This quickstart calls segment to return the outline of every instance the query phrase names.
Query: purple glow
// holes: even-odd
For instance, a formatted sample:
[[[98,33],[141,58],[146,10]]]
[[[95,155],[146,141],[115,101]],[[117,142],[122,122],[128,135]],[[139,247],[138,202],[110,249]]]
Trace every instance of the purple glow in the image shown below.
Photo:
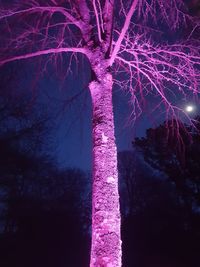
[[[93,189],[92,226],[92,243],[90,267],[105,266],[112,266],[121,267],[121,250],[120,227],[120,212],[119,205],[118,182],[117,159],[117,152],[114,134],[114,127],[112,105],[112,76],[108,73],[98,73],[102,77],[100,83],[92,82],[90,84],[90,88],[93,105]]]
[[[177,114],[182,113],[190,120],[186,110],[173,103],[177,93],[185,98],[190,94],[200,95],[200,43],[195,34],[200,24],[199,19],[188,14],[183,0],[134,0],[130,1],[122,0],[107,0],[103,1],[97,0],[80,0],[74,1],[42,0],[26,1],[20,0],[13,4],[2,4],[7,1],[1,1],[0,16],[0,30],[2,34],[0,42],[0,66],[14,61],[32,59],[39,57],[45,59],[43,71],[50,62],[54,62],[56,66],[62,60],[62,56],[67,53],[70,55],[66,75],[73,70],[73,60],[78,64],[80,57],[90,63],[93,76],[89,86],[92,101],[93,113],[93,183],[92,242],[90,267],[121,267],[121,254],[120,221],[118,186],[117,155],[114,132],[112,93],[113,83],[121,89],[129,92],[133,108],[132,115],[134,121],[140,115],[144,104],[149,95],[157,97],[158,101],[155,105],[155,111],[159,110],[161,105],[168,115],[175,118],[174,122],[178,127]],[[186,27],[188,22],[192,29],[186,39],[173,44],[154,43],[152,35],[161,38],[163,34],[160,23],[175,33],[181,27]],[[118,10],[118,22],[114,18],[114,5]]]

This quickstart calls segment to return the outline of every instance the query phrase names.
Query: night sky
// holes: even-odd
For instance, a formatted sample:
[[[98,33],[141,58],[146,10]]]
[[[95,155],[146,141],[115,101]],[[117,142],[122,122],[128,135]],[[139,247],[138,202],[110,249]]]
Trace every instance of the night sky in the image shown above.
[[[50,118],[52,122],[53,126],[51,135],[52,141],[50,152],[58,162],[58,164],[61,168],[66,167],[76,167],[87,170],[91,169],[92,155],[91,116],[92,116],[90,96],[87,87],[83,89],[79,80],[75,79],[75,82],[65,83],[60,89],[59,81],[44,79],[37,90],[40,90],[39,99],[49,110]],[[144,135],[146,129],[151,126],[151,122],[145,119],[145,114],[133,125],[132,119],[130,117],[132,107],[128,104],[129,98],[124,92],[117,90],[114,90],[113,98],[115,118],[116,131],[116,139],[118,151],[125,150],[132,150],[132,145],[131,143],[135,135],[140,136]],[[74,101],[68,100],[81,91],[82,89],[84,91]]]
[[[42,103],[46,108],[45,112],[49,117],[51,126],[49,147],[46,148],[61,168],[66,167],[78,167],[86,170],[91,169],[92,142],[91,131],[91,102],[88,90],[88,84],[90,81],[90,72],[88,64],[80,60],[77,64],[74,60],[70,72],[68,66],[69,58],[67,57],[59,62],[59,64],[50,62],[46,66],[45,59],[41,65],[37,63],[41,59],[26,60],[22,62],[18,63],[21,69],[19,76],[19,81],[18,86],[22,90],[29,90],[30,94],[37,95],[37,101]],[[132,108],[130,102],[129,94],[114,86],[113,100],[115,119],[115,132],[118,151],[125,150],[131,150],[132,146],[131,142],[135,136],[144,136],[146,128],[154,127],[166,119],[165,109],[164,105],[154,111],[155,103],[160,103],[155,96],[150,94],[146,97],[146,101],[143,107],[143,113],[133,124],[133,117],[131,117]],[[187,100],[181,96],[172,94],[168,99],[182,109],[188,104],[195,104],[196,108],[195,113],[198,113],[198,101],[188,94]],[[124,79],[121,77],[116,75],[115,78]],[[184,119],[182,114],[177,115]],[[74,98],[77,93],[79,96]],[[185,33],[180,30],[181,34]],[[73,101],[69,100],[73,97]]]
[[[53,81],[47,77],[39,84],[37,90],[40,90],[39,99],[49,111],[51,121],[53,126],[50,134],[52,142],[50,145],[50,154],[54,157],[57,162],[59,167],[63,168],[68,167],[77,167],[86,170],[90,170],[92,161],[92,152],[91,119],[92,114],[91,107],[91,99],[87,87],[83,88],[81,84],[81,76],[79,81],[75,76],[74,81],[67,82],[60,86],[60,82],[56,77]],[[147,128],[155,127],[161,123],[167,118],[163,108],[152,113],[152,107],[155,97],[153,96],[148,99],[143,111],[139,118],[134,122],[131,116],[132,108],[129,97],[125,92],[114,87],[113,99],[115,122],[115,132],[118,151],[128,150],[132,150],[132,142],[134,138],[144,136]],[[188,103],[194,104],[197,109],[188,116],[191,117],[198,113],[198,100],[192,99],[189,101],[179,99],[178,105],[184,109]],[[182,113],[179,117],[187,122]],[[71,100],[78,92],[78,97],[71,101]],[[85,75],[80,72],[78,75]]]
[[[60,22],[55,11],[55,29],[49,31],[50,41],[47,47],[51,51],[52,55],[33,56],[35,50],[40,49],[40,36],[37,44],[31,34],[27,36],[34,49],[30,49],[32,58],[19,58],[18,54],[23,53],[23,46],[9,55],[13,61],[6,64],[3,56],[0,77],[0,82],[6,78],[5,88],[1,85],[1,100],[5,98],[4,89],[8,90],[14,99],[30,116],[29,122],[24,114],[11,109],[14,115],[6,115],[7,125],[2,127],[2,132],[7,134],[8,144],[2,139],[2,147],[10,153],[3,152],[0,159],[8,164],[2,167],[1,178],[5,184],[7,199],[3,200],[9,208],[5,218],[5,229],[12,228],[10,237],[5,230],[5,241],[0,237],[0,251],[12,252],[14,256],[12,260],[21,266],[39,267],[48,266],[82,266],[66,264],[71,253],[73,258],[80,260],[78,255],[83,254],[88,259],[92,236],[100,240],[98,232],[107,241],[98,243],[109,246],[97,250],[102,259],[101,251],[107,251],[107,247],[114,248],[116,235],[115,228],[122,232],[124,266],[199,267],[191,262],[197,259],[200,236],[199,195],[200,187],[197,188],[199,176],[199,147],[193,148],[193,144],[199,145],[199,136],[191,131],[191,136],[196,143],[191,143],[188,134],[182,138],[178,122],[149,132],[148,139],[136,139],[134,151],[132,143],[135,137],[144,137],[147,129],[156,127],[166,120],[175,119],[189,124],[195,116],[199,114],[199,92],[188,78],[187,53],[184,60],[179,62],[179,53],[185,49],[175,52],[161,45],[164,39],[169,37],[168,43],[188,36],[179,27],[173,36],[165,30],[166,25],[162,24],[157,27],[163,34],[148,32],[158,45],[150,49],[150,41],[141,45],[136,36],[142,34],[138,28],[128,47],[126,38],[120,46],[122,50],[115,59],[115,64],[109,66],[115,82],[113,89],[113,103],[115,127],[115,134],[118,152],[127,151],[119,155],[119,182],[117,178],[117,170],[112,172],[116,165],[114,160],[109,166],[107,155],[115,155],[110,132],[103,129],[102,133],[97,131],[96,147],[101,149],[97,160],[99,167],[93,178],[93,193],[91,193],[92,147],[92,105],[88,85],[98,77],[94,67],[98,61],[91,60],[92,73],[86,56],[63,52],[56,55],[52,45]],[[31,144],[35,142],[33,135],[21,135],[16,138],[14,134],[18,131],[19,123],[24,120],[25,128],[37,114],[45,120],[44,124],[45,132],[42,128],[35,132],[43,140],[35,146]],[[102,232],[95,231],[91,224],[91,217],[93,227],[95,220],[103,228]],[[152,26],[151,17],[143,25],[143,16],[136,23],[141,22],[141,26]],[[175,257],[182,263],[186,254],[189,265],[177,265]],[[105,80],[101,73],[100,78],[108,85],[111,81],[108,75]],[[90,88],[92,93],[98,95],[98,90],[104,88],[96,85],[94,91]],[[9,142],[9,126],[13,131],[13,135]],[[103,154],[102,146],[112,148]],[[30,142],[30,151],[25,151],[26,143]],[[27,260],[24,266],[20,264],[19,258]],[[128,82],[121,83],[127,79],[130,66],[131,72]],[[103,119],[98,113],[96,125]],[[183,141],[183,150],[179,149],[179,140]],[[14,148],[16,140],[19,140],[16,154]],[[184,166],[185,155],[190,164]],[[4,194],[4,188],[0,186],[0,196]],[[104,108],[108,114],[104,101],[99,107]],[[133,64],[133,69],[129,63],[123,66],[123,60]],[[30,265],[28,249],[33,260]],[[5,254],[6,261],[11,259],[10,255]],[[189,152],[182,157],[178,152]],[[36,254],[38,246],[41,250],[41,254]],[[194,107],[193,111],[187,110],[188,106]],[[120,210],[119,205],[118,184],[120,193]],[[114,225],[113,231],[109,230],[109,225]],[[20,37],[16,42],[16,48],[20,43]],[[122,220],[119,224],[119,210]],[[98,59],[98,49],[94,57]],[[45,259],[44,263],[40,261],[40,257]],[[143,71],[148,63],[150,67]],[[162,133],[167,129],[169,134]],[[133,50],[131,55],[127,49]],[[72,170],[78,168],[85,171]],[[55,263],[51,260],[55,255]],[[105,169],[103,175],[100,169]],[[91,213],[91,198],[93,202]],[[0,209],[5,209],[1,203]],[[22,98],[27,99],[25,104]],[[48,247],[52,247],[52,252]]]
[[[49,153],[54,157],[57,162],[59,167],[63,168],[68,167],[77,167],[86,170],[90,170],[92,161],[92,151],[91,120],[92,112],[90,95],[87,87],[83,88],[81,84],[81,76],[79,81],[75,76],[74,81],[69,80],[60,87],[60,81],[55,78],[56,80],[48,79],[48,74],[39,84],[37,90],[41,93],[38,93],[38,101],[40,102],[49,110],[50,120],[52,124],[52,129],[50,135],[51,142]],[[128,94],[114,87],[113,99],[115,122],[115,132],[118,151],[128,150],[132,150],[132,141],[135,136],[144,136],[146,129],[156,125],[165,119],[165,114],[163,114],[154,120],[152,115],[148,116],[145,110],[134,124],[133,119],[130,115],[132,110]],[[76,98],[71,101],[74,95],[80,92],[83,92]],[[81,71],[78,75],[85,75]]]
[[[55,74],[55,68],[51,67],[40,76],[40,73],[35,65],[29,61],[17,63],[20,65],[10,64],[15,69],[21,69],[15,78],[17,87],[16,93],[19,94],[24,91],[30,95],[31,103],[33,98],[33,105],[39,103],[38,108],[42,107],[41,114],[48,117],[49,121],[49,128],[48,141],[45,141],[43,151],[53,157],[59,168],[74,167],[86,170],[91,170],[92,158],[92,152],[91,119],[92,114],[90,94],[87,86],[90,79],[90,74],[89,67],[81,64],[74,72],[66,77],[58,70]],[[154,111],[155,104],[158,100],[154,95],[148,96],[143,108],[143,112],[135,122],[131,115],[133,108],[130,101],[130,97],[128,93],[114,86],[113,95],[113,99],[115,122],[115,132],[118,151],[128,150],[132,150],[132,142],[134,138],[144,136],[147,128],[155,127],[161,123],[166,119],[166,115],[164,107]],[[188,116],[191,117],[198,113],[198,101],[191,96],[188,100],[181,98],[177,94],[176,104],[184,110],[188,103],[194,104],[197,109]],[[180,118],[184,119],[183,115],[179,114]],[[33,79],[33,73],[37,79]],[[30,107],[30,102],[26,104]]]

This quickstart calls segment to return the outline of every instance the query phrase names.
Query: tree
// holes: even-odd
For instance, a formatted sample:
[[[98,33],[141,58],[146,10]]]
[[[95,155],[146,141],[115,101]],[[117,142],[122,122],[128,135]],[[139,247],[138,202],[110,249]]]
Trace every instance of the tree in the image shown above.
[[[16,83],[18,75],[10,68],[0,73],[0,148],[1,152],[0,157],[0,257],[3,266],[25,266],[29,265],[54,266],[58,263],[58,258],[61,266],[71,265],[88,265],[89,259],[89,232],[91,208],[89,204],[88,185],[89,187],[90,176],[79,170],[74,169],[61,171],[56,168],[52,159],[45,152],[44,148],[49,139],[49,132],[52,130],[48,119],[43,111],[44,106],[36,101],[32,101],[33,95],[27,90]],[[55,242],[57,245],[55,249]]]
[[[199,136],[200,124],[200,119],[198,115],[194,120],[195,129],[189,125],[180,121],[177,121],[178,130],[174,128],[174,121],[170,120],[166,121],[155,128],[151,128],[146,131],[146,137],[136,138],[133,143],[135,149],[141,153],[148,164],[163,176],[165,173],[165,183],[173,188],[173,196],[176,197],[176,205],[178,209],[174,210],[173,205],[169,210],[174,212],[173,221],[173,225],[176,221],[176,228],[173,232],[173,244],[170,244],[170,249],[168,249],[168,255],[170,254],[169,250],[176,248],[181,249],[181,255],[185,254],[184,261],[180,266],[190,266],[192,261],[194,265],[198,265],[198,256],[195,252],[199,243],[199,239],[200,201],[199,197],[200,179],[199,155],[200,149],[200,140]],[[179,253],[177,249],[176,258],[177,262],[176,267],[178,265],[180,251]],[[170,237],[170,232],[167,233],[167,238]],[[162,210],[164,210],[166,206],[162,205]],[[177,131],[179,139],[177,139]],[[186,246],[189,242],[189,247]],[[182,255],[180,260],[183,260]],[[168,194],[170,191],[168,187]]]
[[[167,121],[153,129],[151,128],[146,131],[146,137],[140,138],[135,138],[134,145],[137,148],[143,153],[145,161],[154,168],[165,173],[170,181],[174,184],[179,195],[181,202],[185,207],[189,214],[199,207],[200,203],[199,195],[200,189],[200,183],[199,176],[200,170],[199,163],[200,141],[199,136],[200,122],[200,118],[196,117],[194,121],[195,129],[188,125],[177,121],[179,136],[181,143],[177,141],[177,136],[174,135],[174,120]]]
[[[12,232],[16,227],[15,221],[11,215],[15,210],[17,200],[22,196],[27,184],[28,180],[34,172],[36,168],[35,159],[36,155],[41,158],[41,149],[44,145],[44,137],[48,140],[47,127],[48,118],[43,115],[43,118],[40,113],[41,105],[36,112],[36,104],[30,108],[30,99],[26,95],[22,93],[18,100],[16,92],[12,92],[12,84],[16,77],[7,74],[6,80],[1,78],[5,75],[0,75],[1,84],[0,89],[0,148],[1,152],[0,157],[0,203],[2,214],[2,220],[5,222],[0,221],[1,228],[4,228],[4,232]],[[10,77],[12,77],[12,83],[8,82]]]
[[[46,265],[51,266],[55,266],[59,262],[60,266],[73,265],[79,266],[83,263],[84,267],[89,261],[87,250],[89,243],[89,239],[85,227],[89,220],[86,221],[88,201],[86,193],[89,180],[85,173],[76,169],[71,169],[62,171],[57,169],[48,158],[39,156],[26,154],[22,155],[18,151],[15,158],[15,164],[17,172],[13,167],[5,172],[0,171],[0,189],[1,193],[0,202],[1,207],[5,205],[5,211],[1,213],[0,222],[1,229],[0,236],[0,255],[3,266],[27,266],[28,263],[31,267],[37,265],[42,266]],[[6,229],[2,232],[2,227]],[[16,171],[13,174],[11,170]],[[55,243],[57,244],[55,249]]]
[[[151,205],[153,199],[156,203],[155,198],[156,192],[161,192],[160,200],[163,195],[163,191],[159,185],[162,185],[165,181],[165,179],[161,180],[160,179],[152,167],[144,161],[140,154],[135,150],[133,151],[124,151],[118,153],[118,166],[120,181],[120,197],[121,195],[120,201],[121,213],[124,217],[128,216],[132,216],[140,212],[144,209],[150,210],[149,209]]]
[[[93,126],[93,167],[92,226],[91,267],[98,266],[121,266],[120,214],[119,207],[117,157],[114,130],[112,95],[113,83],[129,92],[133,106],[133,112],[134,118],[140,114],[145,98],[152,94],[159,98],[157,109],[162,106],[166,109],[168,115],[174,116],[182,109],[174,102],[174,90],[177,89],[177,93],[185,96],[191,93],[199,94],[199,70],[200,62],[198,34],[199,30],[199,24],[198,19],[188,12],[186,2],[182,0],[140,0],[125,1],[121,0],[50,0],[46,1],[40,0],[7,2],[2,0],[0,17],[2,37],[0,43],[0,65],[4,65],[15,61],[33,59],[37,57],[44,59],[45,70],[49,62],[55,60],[57,66],[68,54],[68,71],[73,71],[72,59],[77,65],[79,60],[83,58],[91,68],[91,81],[88,86],[91,94],[93,113],[92,118]],[[183,28],[187,30],[188,34],[182,32]],[[180,41],[181,33],[185,40]]]
[[[163,177],[163,173],[154,169],[144,161],[140,153],[136,149],[134,152],[126,151],[119,153],[119,165],[121,197],[122,228],[123,252],[123,262],[124,266],[190,266],[192,261],[194,266],[198,260],[198,256],[190,253],[196,249],[195,241],[198,240],[194,237],[198,231],[193,230],[192,234],[185,227],[187,222],[185,218],[176,190],[167,177]],[[190,237],[191,242],[188,242],[188,237]],[[185,256],[183,260],[183,253]]]

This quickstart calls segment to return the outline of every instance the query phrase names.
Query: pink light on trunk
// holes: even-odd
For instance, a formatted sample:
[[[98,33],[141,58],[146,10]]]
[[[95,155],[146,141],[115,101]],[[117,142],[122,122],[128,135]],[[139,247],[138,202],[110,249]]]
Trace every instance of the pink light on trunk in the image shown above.
[[[121,267],[121,250],[120,227],[120,211],[119,204],[118,183],[117,160],[117,151],[115,142],[112,103],[112,76],[108,73],[104,73],[100,83],[96,82],[90,83],[90,90],[92,98],[93,110],[93,180],[92,213],[92,242],[90,267]]]
[[[63,55],[70,53],[67,68],[64,63],[66,75],[74,70],[72,61],[78,64],[80,58],[89,61],[93,76],[89,86],[92,100],[93,116],[93,187],[92,232],[91,262],[89,267],[121,267],[120,213],[119,208],[117,159],[117,151],[115,142],[112,97],[112,89],[113,83],[129,93],[133,108],[132,112],[134,119],[141,113],[142,107],[149,95],[157,100],[154,111],[161,110],[166,112],[166,116],[174,117],[176,126],[178,127],[177,114],[183,113],[191,120],[190,116],[185,109],[181,109],[175,100],[177,94],[185,99],[191,94],[200,95],[200,54],[199,29],[200,23],[199,18],[195,17],[187,12],[186,1],[182,0],[92,0],[71,0],[67,1],[49,0],[22,1],[7,1],[0,1],[0,66],[16,61],[40,57],[44,59],[43,71],[50,62],[63,62]],[[175,43],[160,42],[164,33],[161,30],[165,27],[174,32]],[[178,41],[181,26],[185,28],[183,39]],[[115,7],[118,12],[113,12]],[[111,76],[111,71],[115,76]]]

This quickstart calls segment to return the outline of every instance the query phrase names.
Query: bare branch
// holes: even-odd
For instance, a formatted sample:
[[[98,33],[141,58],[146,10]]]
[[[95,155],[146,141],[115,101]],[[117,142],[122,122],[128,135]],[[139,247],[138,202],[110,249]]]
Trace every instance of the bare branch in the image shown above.
[[[43,50],[43,51],[41,50],[36,52],[24,54],[25,55],[16,56],[0,61],[0,65],[3,65],[10,62],[21,60],[32,58],[45,55],[51,54],[66,53],[70,52],[71,53],[81,53],[86,55],[86,50],[84,48],[80,48],[72,47],[70,48],[59,48]]]
[[[75,0],[75,7],[79,15],[81,22],[81,31],[83,39],[87,45],[91,40],[91,35],[92,25],[90,24],[91,20],[90,10],[89,8],[86,0]]]
[[[98,38],[100,43],[102,43],[101,31],[101,27],[100,23],[99,16],[96,4],[96,0],[93,0],[93,6],[96,19],[97,25]]]
[[[123,27],[118,38],[118,39],[115,44],[110,60],[110,66],[112,66],[112,64],[113,64],[117,54],[120,49],[121,44],[128,29],[131,21],[131,19],[136,8],[138,1],[139,0],[134,0],[126,17],[126,19],[124,23]]]
[[[100,23],[101,29],[103,34],[105,32],[104,29],[103,14],[101,5],[100,0],[97,0],[98,5],[99,9]]]
[[[129,75],[129,78],[126,84],[123,84],[124,87],[128,87],[127,90],[133,93],[134,97],[136,97],[136,89],[139,88],[139,92],[142,99],[149,94],[157,94],[161,100],[156,107],[156,109],[163,103],[168,114],[175,116],[175,111],[179,111],[184,112],[181,108],[176,105],[172,98],[172,96],[175,101],[177,93],[175,91],[185,96],[190,92],[194,94],[200,94],[200,90],[199,86],[200,82],[200,49],[191,44],[185,43],[181,43],[173,45],[160,46],[156,46],[148,42],[142,42],[140,45],[137,41],[137,37],[135,37],[135,43],[133,43],[126,37],[123,46],[121,43],[121,48],[116,57],[120,70]]]
[[[65,8],[61,7],[53,6],[54,7],[48,6],[35,6],[33,7],[24,9],[16,10],[5,12],[1,15],[0,14],[0,19],[7,19],[14,16],[18,15],[22,15],[23,13],[28,14],[34,13],[36,12],[43,13],[47,11],[50,13],[52,13],[59,12],[71,22],[79,28],[81,29],[81,25],[79,21],[68,12]]]
[[[109,58],[112,50],[112,46],[113,30],[114,12],[114,4],[115,0],[106,0],[105,3],[103,10],[103,16],[102,14],[103,23],[102,30],[103,28],[104,38],[104,50],[106,54],[107,58]]]
[[[75,0],[75,2],[78,8],[77,8],[81,18],[83,22],[84,22],[89,25],[91,17],[90,16],[90,11],[87,4],[86,0]]]

